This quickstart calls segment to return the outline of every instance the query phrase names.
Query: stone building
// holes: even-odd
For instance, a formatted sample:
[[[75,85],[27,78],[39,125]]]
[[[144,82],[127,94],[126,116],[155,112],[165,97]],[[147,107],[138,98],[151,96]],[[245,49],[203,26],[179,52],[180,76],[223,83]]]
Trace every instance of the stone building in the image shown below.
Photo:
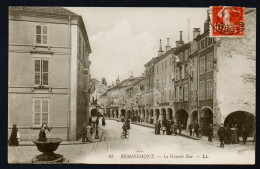
[[[79,138],[81,134],[81,128],[84,122],[88,121],[88,111],[89,93],[87,92],[89,87],[89,73],[90,65],[89,56],[91,50],[87,33],[86,28],[81,16],[74,13],[66,9],[58,7],[9,7],[9,52],[8,56],[9,60],[8,89],[8,133],[10,134],[12,125],[16,124],[20,130],[21,134],[21,140],[32,140],[38,138],[39,130],[44,122],[53,128],[49,135],[52,137],[59,137],[65,140],[75,140]]]

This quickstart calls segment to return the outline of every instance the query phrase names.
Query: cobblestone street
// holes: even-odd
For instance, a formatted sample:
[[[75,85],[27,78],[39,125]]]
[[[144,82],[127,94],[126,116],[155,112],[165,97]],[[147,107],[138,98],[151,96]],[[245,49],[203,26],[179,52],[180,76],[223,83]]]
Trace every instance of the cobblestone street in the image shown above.
[[[154,135],[154,129],[132,124],[129,132],[131,136],[127,139],[122,139],[120,138],[122,123],[112,120],[107,120],[107,125],[103,128],[108,134],[103,141],[92,143],[69,145],[71,144],[60,145],[56,153],[61,154],[66,158],[69,159],[69,163],[96,163],[101,164],[106,163],[110,164],[117,163],[141,163],[146,164],[159,163],[170,164],[201,163],[207,164],[208,163],[221,163],[225,164],[237,162],[239,161],[239,164],[250,163],[254,163],[255,155],[254,147],[251,142],[250,142],[245,145],[240,144],[232,145],[226,145],[224,149],[220,148],[218,140],[214,140],[212,144],[204,140],[195,140],[180,136]],[[16,147],[8,147],[8,159],[9,163],[30,163],[31,159],[40,153],[35,146],[20,146]],[[146,155],[141,157],[140,155]]]

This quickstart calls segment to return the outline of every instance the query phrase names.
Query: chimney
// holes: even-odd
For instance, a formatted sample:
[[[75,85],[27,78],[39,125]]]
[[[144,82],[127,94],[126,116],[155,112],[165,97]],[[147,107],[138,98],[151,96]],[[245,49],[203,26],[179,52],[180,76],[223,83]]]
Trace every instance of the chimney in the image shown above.
[[[169,39],[171,38],[167,38],[167,41],[166,52],[171,49],[171,46],[169,44]]]
[[[182,45],[183,43],[184,45],[184,42],[182,38],[182,31],[180,31],[180,40],[178,41],[176,41],[176,47],[178,47]]]
[[[116,85],[118,85],[120,83],[119,76],[118,77],[116,80]]]
[[[158,53],[158,56],[161,56],[162,55],[164,51],[162,49],[161,38],[160,41],[160,45]]]
[[[209,10],[207,10],[207,18],[204,23],[204,32],[210,31],[209,30],[209,26],[210,22],[209,24],[210,21]]]
[[[200,28],[193,28],[193,41],[199,34],[200,36]]]
[[[131,70],[131,74],[130,79],[133,79],[134,78],[133,73]]]

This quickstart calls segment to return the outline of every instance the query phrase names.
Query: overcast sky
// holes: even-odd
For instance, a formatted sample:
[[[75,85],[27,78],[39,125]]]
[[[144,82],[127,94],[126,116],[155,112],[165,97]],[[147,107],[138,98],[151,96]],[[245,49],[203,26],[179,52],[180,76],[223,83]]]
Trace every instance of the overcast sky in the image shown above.
[[[167,41],[167,38],[170,38],[170,44],[173,48],[175,45],[175,41],[179,40],[179,31],[183,30],[183,38],[184,42],[188,42],[188,17],[189,19],[189,39],[191,42],[193,28],[200,28],[202,34],[203,32],[203,25],[207,15],[207,8],[93,8],[78,7],[76,8],[67,8],[70,10],[82,16],[84,21],[89,38],[92,51],[90,55],[90,59],[92,63],[90,70],[91,76],[99,80],[103,77],[107,78],[107,83],[111,84],[119,76],[121,81],[129,77],[132,70],[134,76],[140,76],[144,69],[144,64],[158,55],[159,39],[161,39],[164,52]]]

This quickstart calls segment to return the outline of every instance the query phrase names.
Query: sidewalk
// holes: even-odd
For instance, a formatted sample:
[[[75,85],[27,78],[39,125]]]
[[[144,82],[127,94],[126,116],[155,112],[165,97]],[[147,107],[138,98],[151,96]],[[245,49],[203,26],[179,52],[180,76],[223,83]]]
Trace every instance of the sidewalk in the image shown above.
[[[186,129],[187,130],[182,130],[182,134],[179,136],[181,136],[195,140],[201,140],[208,141],[208,137],[206,136],[202,136],[201,138],[193,136],[190,136],[188,130]],[[143,122],[137,123],[131,122],[129,123],[137,125],[151,128],[155,128],[154,124],[146,123],[147,122]],[[121,122],[121,119],[117,118],[110,118],[110,120],[114,120],[120,122]],[[252,137],[248,137],[247,142],[253,142],[253,138]],[[218,141],[217,142],[219,141],[218,137],[213,137],[213,142],[216,141],[214,142]],[[242,142],[242,137],[239,137],[240,142]]]

